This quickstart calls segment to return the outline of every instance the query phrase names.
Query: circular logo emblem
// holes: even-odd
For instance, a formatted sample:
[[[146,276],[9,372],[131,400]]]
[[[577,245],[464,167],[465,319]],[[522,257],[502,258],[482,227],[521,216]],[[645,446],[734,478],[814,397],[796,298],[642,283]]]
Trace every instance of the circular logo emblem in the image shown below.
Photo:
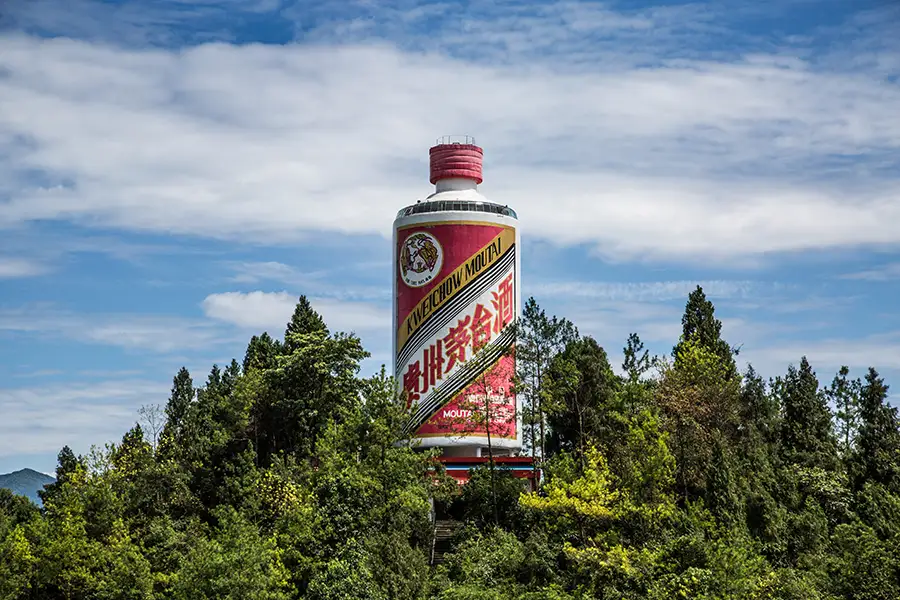
[[[442,268],[443,252],[441,246],[435,237],[428,233],[422,232],[416,232],[407,237],[400,250],[399,263],[402,278],[409,287],[422,287],[434,279]]]

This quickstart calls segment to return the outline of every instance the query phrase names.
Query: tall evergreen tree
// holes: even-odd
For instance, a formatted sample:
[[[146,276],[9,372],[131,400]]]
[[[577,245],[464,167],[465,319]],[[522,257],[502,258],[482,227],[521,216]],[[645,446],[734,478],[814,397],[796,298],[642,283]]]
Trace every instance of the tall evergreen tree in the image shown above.
[[[778,400],[768,393],[765,382],[752,365],[749,365],[744,375],[740,397],[741,407],[741,424],[745,439],[758,437],[759,441],[766,443],[774,442],[778,426]]]
[[[869,368],[864,384],[861,389],[859,404],[859,413],[860,423],[857,442],[854,473],[857,487],[861,487],[860,483],[867,481],[879,483],[896,492],[900,492],[900,431],[897,414],[897,409],[886,404],[889,387],[874,368]]]
[[[328,334],[328,330],[324,320],[319,313],[314,310],[306,295],[301,295],[298,300],[292,317],[286,328],[284,344],[284,352],[287,354],[295,350],[300,342],[296,336],[305,334],[322,333]]]
[[[715,435],[712,445],[711,459],[707,467],[706,480],[706,504],[719,521],[729,527],[733,527],[744,520],[742,500],[738,492],[736,480],[736,470],[727,441],[720,435]]]
[[[673,350],[673,355],[677,357],[680,349],[686,340],[696,340],[700,345],[720,358],[725,369],[725,377],[730,378],[737,374],[737,369],[734,359],[737,351],[721,338],[722,322],[715,317],[715,311],[713,303],[707,299],[702,287],[698,285],[688,298],[682,320],[683,331],[681,340]]]
[[[260,405],[254,416],[259,433],[261,464],[267,464],[271,457],[278,452],[292,453],[309,458],[314,455],[318,440],[331,423],[339,423],[346,418],[348,408],[357,402],[362,384],[357,377],[360,361],[369,356],[357,336],[345,334],[330,334],[321,316],[313,310],[306,298],[301,296],[291,322],[288,326],[282,355],[277,358],[275,367],[264,371],[264,380],[269,393],[265,403]]]
[[[667,430],[671,433],[671,446],[676,459],[676,477],[683,500],[690,500],[703,497],[706,480],[706,468],[711,458],[713,439],[720,435],[731,441],[738,437],[740,421],[740,378],[732,372],[733,363],[723,359],[693,336],[679,345],[674,363],[665,367],[657,391],[656,400],[661,410]]]
[[[196,393],[190,373],[186,367],[182,367],[173,379],[173,384],[170,397],[165,409],[167,420],[166,428],[174,434],[178,432],[191,404],[195,400]]]
[[[268,333],[264,333],[259,336],[253,335],[246,350],[242,366],[245,373],[252,369],[259,370],[263,370],[275,367],[276,356],[280,354],[282,350],[282,344],[278,340],[274,340]]]
[[[530,444],[533,458],[539,450],[542,458],[546,457],[546,416],[543,399],[546,393],[544,386],[544,379],[554,356],[565,349],[566,345],[578,337],[578,330],[568,319],[547,316],[546,312],[540,308],[533,296],[526,301],[517,333],[517,346],[516,353],[518,376],[522,383],[521,390],[527,402],[526,421],[530,427]]]
[[[730,448],[735,464],[740,465],[737,473],[749,496],[751,505],[766,502],[769,491],[774,487],[776,462],[772,457],[778,447],[778,438],[780,422],[778,400],[767,388],[766,383],[750,364],[744,374],[740,395],[740,431],[735,445]]]
[[[858,422],[859,398],[861,383],[859,379],[852,381],[848,380],[849,370],[848,366],[842,366],[838,373],[834,378],[830,386],[826,391],[827,398],[835,407],[836,428],[840,452],[845,461],[849,461],[850,454],[853,447]]]
[[[233,358],[231,362],[222,374],[222,391],[223,395],[230,395],[233,391],[241,374],[241,368],[239,363]]]
[[[198,390],[197,391],[198,400],[202,399],[202,396],[212,394],[220,394],[222,391],[222,372],[220,368],[217,364],[213,364],[207,379],[206,385]]]
[[[791,365],[784,380],[781,398],[784,413],[781,431],[782,454],[787,461],[809,467],[818,467],[828,470],[834,470],[838,467],[837,444],[832,427],[832,416],[824,395],[820,390],[818,381],[805,355],[801,360],[799,370]]]
[[[649,351],[645,349],[642,341],[637,333],[631,333],[623,350],[623,359],[622,368],[625,373],[622,393],[625,406],[632,415],[636,414],[641,407],[648,402],[650,395],[650,386],[644,377],[651,367],[651,359],[649,355]]]
[[[551,431],[547,445],[554,451],[563,450],[574,452],[583,457],[588,446],[599,445],[607,452],[607,456],[615,452],[617,444],[623,443],[628,426],[621,417],[620,397],[618,396],[619,382],[610,365],[605,351],[592,337],[584,337],[569,343],[564,351],[555,357],[549,366],[547,375],[550,392],[547,404],[548,421]]]
[[[44,489],[38,491],[38,494],[44,504],[48,503],[79,469],[85,467],[83,458],[77,457],[69,446],[65,445],[57,455],[56,480],[51,483],[44,486]]]

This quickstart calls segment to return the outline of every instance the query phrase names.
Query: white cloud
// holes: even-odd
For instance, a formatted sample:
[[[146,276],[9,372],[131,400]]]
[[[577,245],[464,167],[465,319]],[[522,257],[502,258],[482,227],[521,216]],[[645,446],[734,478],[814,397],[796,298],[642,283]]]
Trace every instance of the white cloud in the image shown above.
[[[207,296],[202,303],[203,311],[208,317],[249,329],[282,331],[290,319],[296,304],[297,298],[286,292],[269,293],[260,291],[248,292],[250,293],[234,292],[218,293]]]
[[[894,389],[900,389],[900,350],[900,331],[893,331],[885,334],[873,335],[855,339],[834,337],[816,340],[793,340],[747,348],[741,355],[742,363],[751,362],[758,372],[773,376],[784,374],[789,364],[798,365],[802,357],[806,356],[822,384],[828,384],[841,366],[846,365],[854,372],[854,376],[863,377],[869,366],[876,368],[887,380],[888,384],[894,383]]]
[[[900,279],[900,262],[882,265],[875,268],[864,270],[854,273],[846,274],[841,277],[844,279],[850,279],[872,281],[888,281]]]
[[[222,331],[211,324],[185,318],[144,315],[79,314],[57,309],[46,305],[32,305],[14,309],[0,309],[0,332],[32,334],[50,339],[61,338],[87,343],[119,347],[128,350],[136,349],[161,353],[208,348],[212,345],[231,340]]]
[[[564,245],[588,244],[607,257],[720,261],[777,252],[900,243],[900,184],[880,172],[883,159],[900,148],[900,88],[867,71],[824,70],[786,50],[777,56],[750,55],[730,63],[688,59],[651,68],[633,67],[619,51],[598,62],[566,62],[568,69],[514,64],[498,66],[397,49],[388,44],[255,46],[206,45],[177,51],[138,51],[68,40],[3,36],[0,47],[0,146],[10,148],[0,168],[9,202],[0,207],[0,227],[37,219],[63,219],[81,223],[271,243],[293,241],[311,231],[388,235],[397,208],[427,194],[427,144],[446,131],[473,132],[486,149],[486,194],[518,210],[526,235]],[[38,170],[60,185],[37,186],[27,175]]]
[[[231,265],[235,273],[231,280],[237,283],[256,283],[264,281],[276,281],[288,283],[293,283],[303,280],[304,276],[295,268],[286,264],[274,261],[261,261],[257,262],[238,262]]]
[[[702,287],[706,296],[710,298],[723,298],[748,297],[767,286],[758,282],[725,280],[717,281],[685,281],[625,282],[569,281],[540,283],[530,287],[529,293],[543,297],[574,297],[617,302],[635,302],[681,300],[686,301],[689,294],[695,290],[698,285]]]
[[[245,329],[266,330],[280,336],[290,319],[297,302],[297,297],[285,291],[277,292],[252,291],[254,292],[229,292],[212,294],[206,297],[202,303],[202,308],[208,317],[229,323]],[[321,314],[331,331],[382,331],[389,334],[390,326],[390,311],[369,303],[344,301],[325,298],[309,298],[311,304],[315,310]]]
[[[117,442],[138,419],[137,410],[142,404],[164,403],[169,395],[169,383],[130,379],[84,383],[67,382],[63,384],[37,387],[0,389],[0,414],[4,415],[0,423],[0,457],[44,453],[55,453],[68,444],[76,453],[86,452],[92,444],[102,445],[106,442]]]
[[[341,263],[334,265],[329,264],[328,268],[315,271],[302,271],[293,266],[274,261],[234,261],[227,264],[234,274],[229,280],[235,283],[254,284],[264,282],[277,282],[296,289],[301,289],[308,296],[348,301],[390,301],[391,287],[384,285],[366,285],[357,283],[359,274],[369,275],[373,272],[389,273],[390,262],[364,260],[359,262]],[[341,254],[341,250],[335,250],[336,254]],[[353,276],[348,276],[348,272],[354,272]],[[345,250],[352,253],[353,248]]]
[[[30,277],[45,274],[50,270],[47,265],[37,261],[21,258],[0,256],[0,279],[6,279]]]

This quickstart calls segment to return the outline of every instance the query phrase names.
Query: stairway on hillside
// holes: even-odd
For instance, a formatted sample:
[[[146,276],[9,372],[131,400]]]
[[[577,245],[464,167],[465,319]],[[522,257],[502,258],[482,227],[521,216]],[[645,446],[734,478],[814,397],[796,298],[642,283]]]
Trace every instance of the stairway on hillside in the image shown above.
[[[445,554],[452,550],[452,540],[457,531],[462,525],[460,522],[451,520],[436,520],[434,526],[434,533],[431,562],[432,566],[443,562]]]

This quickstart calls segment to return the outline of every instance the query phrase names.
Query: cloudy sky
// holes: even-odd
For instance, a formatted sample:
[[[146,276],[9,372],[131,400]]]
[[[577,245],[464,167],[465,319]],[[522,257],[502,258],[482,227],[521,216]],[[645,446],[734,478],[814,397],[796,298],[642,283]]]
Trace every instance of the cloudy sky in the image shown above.
[[[267,330],[280,337],[298,294],[309,295],[333,329],[357,331],[373,354],[365,370],[375,370],[390,354],[390,231],[396,210],[428,195],[428,148],[439,135],[470,133],[485,150],[484,194],[519,211],[523,233],[524,293],[598,339],[617,363],[628,332],[637,331],[654,352],[668,353],[677,337],[686,294],[699,282],[715,303],[728,340],[765,375],[778,375],[806,354],[824,383],[845,363],[859,375],[872,364],[900,387],[900,5],[886,0],[726,0],[688,3],[539,1],[283,0],[4,0],[0,10],[0,473],[26,466],[52,472],[59,447],[69,443],[77,453],[122,436],[142,404],[165,402],[174,372],[184,364],[202,381],[212,364],[241,358],[250,335]]]

